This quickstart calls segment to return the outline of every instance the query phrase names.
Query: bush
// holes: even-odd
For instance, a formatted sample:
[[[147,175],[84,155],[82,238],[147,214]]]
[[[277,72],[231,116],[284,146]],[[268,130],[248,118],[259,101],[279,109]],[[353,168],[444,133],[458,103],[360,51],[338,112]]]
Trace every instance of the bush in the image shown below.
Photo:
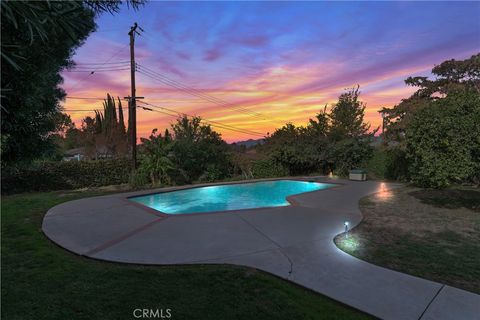
[[[385,169],[385,174],[384,176],[386,179],[402,181],[409,181],[409,161],[406,154],[405,150],[399,147],[392,147],[386,150]]]
[[[349,170],[362,167],[371,157],[373,152],[373,148],[370,144],[370,139],[349,138],[351,139],[346,139],[332,143],[328,152],[328,161],[334,165],[334,174],[341,176],[348,176]]]
[[[383,179],[385,178],[386,170],[386,165],[387,155],[384,149],[385,148],[380,147],[375,149],[374,149],[372,157],[371,157],[367,163],[366,168],[368,176],[371,179]]]
[[[115,185],[129,182],[129,177],[131,169],[131,161],[127,159],[114,159],[110,160],[84,161],[54,162],[44,162],[36,163],[28,167],[13,167],[2,169],[1,186],[2,194],[9,194],[33,191],[47,191],[73,189],[111,185]]]
[[[477,92],[463,92],[448,95],[448,97],[431,102],[429,106],[417,112],[406,130],[407,156],[411,161],[410,172],[412,180],[415,184],[422,187],[441,188],[446,187],[452,184],[478,180],[478,174],[480,167],[480,98]]]
[[[270,159],[265,160],[260,160],[255,162],[252,167],[252,174],[254,178],[262,178],[281,177],[289,176],[289,172],[286,168]]]
[[[217,166],[213,165],[209,165],[204,173],[200,176],[199,181],[204,182],[213,182],[221,180],[225,178],[225,174]]]
[[[141,188],[152,184],[147,174],[142,170],[136,170],[136,171],[130,174],[129,180],[129,184],[131,188],[135,189],[139,189]]]

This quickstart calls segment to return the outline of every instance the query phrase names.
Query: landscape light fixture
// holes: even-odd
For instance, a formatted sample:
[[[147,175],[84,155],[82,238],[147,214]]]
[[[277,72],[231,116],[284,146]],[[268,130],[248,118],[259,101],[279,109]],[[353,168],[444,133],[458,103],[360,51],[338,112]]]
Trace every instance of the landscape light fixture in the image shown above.
[[[349,221],[344,221],[345,231],[345,238],[348,238],[349,225]]]

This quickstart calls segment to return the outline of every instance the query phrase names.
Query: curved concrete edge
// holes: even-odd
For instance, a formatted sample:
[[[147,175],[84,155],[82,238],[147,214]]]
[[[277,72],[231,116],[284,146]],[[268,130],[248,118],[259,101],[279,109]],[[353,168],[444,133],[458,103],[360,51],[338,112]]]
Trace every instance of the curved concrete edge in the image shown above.
[[[234,211],[204,215],[190,215],[162,218],[124,200],[127,196],[147,194],[153,191],[135,192],[77,200],[54,207],[46,213],[42,226],[45,235],[54,242],[70,251],[90,258],[113,262],[154,265],[197,264],[232,264],[257,268],[310,289],[365,312],[384,319],[476,319],[480,311],[480,296],[475,294],[373,265],[349,255],[337,248],[333,241],[334,237],[343,231],[343,222],[347,217],[353,227],[362,221],[362,216],[357,204],[361,197],[375,192],[379,183],[367,184],[361,182],[333,181],[323,178],[319,182],[334,182],[342,184],[342,188],[334,188],[294,196],[295,206]],[[173,245],[167,241],[172,236],[178,238],[179,234],[188,238],[179,247],[180,253],[163,248]],[[208,241],[214,241],[210,251],[202,251]],[[225,246],[214,244],[218,239],[227,240]],[[315,228],[322,223],[328,224],[328,228]],[[83,237],[75,237],[83,229]],[[292,212],[298,220],[291,220]],[[234,244],[245,241],[243,246]],[[388,187],[400,186],[388,183]],[[192,234],[191,230],[200,229]]]

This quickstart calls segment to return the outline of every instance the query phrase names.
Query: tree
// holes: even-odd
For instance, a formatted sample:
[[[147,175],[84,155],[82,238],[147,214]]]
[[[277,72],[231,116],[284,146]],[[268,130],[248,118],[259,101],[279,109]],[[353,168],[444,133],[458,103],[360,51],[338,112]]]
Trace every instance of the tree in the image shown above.
[[[122,156],[126,154],[127,150],[127,139],[123,115],[123,109],[120,98],[118,96],[118,120],[117,117],[117,107],[114,98],[107,94],[107,99],[104,100],[103,105],[103,112],[95,111],[96,115],[95,120],[97,128],[97,134],[96,136],[98,149],[104,149],[105,155],[112,156]]]
[[[334,141],[339,141],[343,139],[365,137],[370,129],[370,125],[364,122],[364,116],[366,105],[359,100],[360,92],[359,85],[340,95],[337,103],[332,106],[329,116],[330,120],[329,138]]]
[[[418,185],[424,187],[443,188],[455,183],[469,182],[480,183],[480,95],[474,90],[470,89],[462,92],[452,92],[445,98],[429,102],[427,106],[416,112],[406,128],[406,142],[407,156],[410,161],[410,177]]]
[[[347,175],[349,170],[360,167],[371,157],[373,150],[371,145],[372,139],[378,129],[369,132],[371,126],[364,121],[364,117],[366,104],[359,100],[360,92],[359,85],[340,95],[337,103],[333,105],[329,115],[330,121],[330,127],[328,135],[330,143],[326,157],[328,162],[332,164],[335,168],[336,173],[340,175]]]
[[[327,112],[327,105],[325,105],[324,109],[315,115],[315,119],[309,119],[309,123],[307,127],[308,134],[314,137],[319,139],[324,140],[328,137],[330,129],[330,124],[329,115]]]
[[[265,144],[258,148],[270,156],[275,163],[287,168],[291,174],[304,174],[316,171],[327,173],[334,169],[338,175],[346,175],[349,170],[363,165],[372,155],[371,141],[376,131],[369,132],[370,126],[364,120],[365,104],[359,100],[360,92],[358,86],[338,96],[338,102],[334,104],[329,113],[326,106],[310,120],[306,127],[294,125],[290,123],[277,130],[265,140]]]
[[[307,131],[304,127],[300,126],[298,127],[290,123],[288,123],[280,129],[276,129],[274,133],[265,139],[265,144],[262,149],[266,151],[273,160],[275,162],[285,168],[293,175],[311,172],[317,169],[320,163],[320,155],[317,148],[314,144],[313,137],[308,136]]]
[[[225,177],[231,170],[231,163],[229,157],[227,144],[221,137],[221,135],[213,130],[210,125],[202,123],[202,119],[199,117],[188,118],[187,115],[179,118],[172,126],[173,134],[173,144],[172,149],[176,168],[178,169],[177,180],[181,182],[190,182],[198,180],[216,180]]]
[[[433,110],[423,110],[433,108],[438,111],[441,105],[448,105],[454,100],[460,105],[465,105],[458,100],[473,95],[480,95],[480,53],[464,60],[449,60],[442,63],[432,69],[433,78],[423,77],[410,77],[405,80],[406,85],[418,87],[417,91],[392,108],[385,108],[380,111],[385,115],[386,123],[384,138],[388,145],[388,156],[389,160],[387,174],[391,178],[404,178],[408,180],[414,180],[418,185],[444,186],[458,180],[446,174],[441,165],[447,163],[442,160],[444,152],[437,148],[426,147],[425,154],[416,149],[417,142],[422,141],[426,142],[422,136],[417,137],[413,135],[422,132],[421,128],[425,126],[434,119],[442,126],[449,122],[451,126],[456,125],[447,119],[442,119],[438,117],[451,117],[447,113],[440,111],[432,117],[428,116]],[[452,135],[443,136],[453,143],[463,137]],[[453,133],[448,128],[442,127],[447,133]],[[453,100],[441,101],[453,95]],[[432,175],[431,179],[423,178]],[[436,157],[435,152],[440,153]],[[435,165],[432,161],[438,161]],[[461,121],[461,117],[456,120]]]
[[[81,134],[84,138],[80,145],[86,148],[87,155],[91,158],[104,157],[114,157],[125,156],[128,150],[127,136],[123,116],[123,109],[121,101],[118,97],[118,118],[117,115],[117,106],[114,98],[108,94],[103,103],[103,111],[95,110],[95,118],[87,117],[83,119]]]
[[[68,36],[73,42],[77,40],[78,33],[81,33],[83,29],[87,29],[91,27],[91,21],[72,19],[85,12],[88,11],[96,15],[106,12],[112,14],[118,12],[123,1],[119,0],[95,0],[73,1],[66,3],[60,3],[56,1],[47,0],[43,1],[1,1],[1,7],[3,24],[12,26],[19,31],[24,31],[23,35],[28,42],[7,42],[1,48],[1,56],[4,61],[16,70],[22,70],[22,66],[28,59],[21,47],[27,47],[36,41],[40,41],[46,45],[54,38]],[[146,2],[143,0],[131,0],[125,2],[134,9],[137,9]],[[52,30],[50,26],[57,26]],[[4,30],[2,26],[2,35]],[[23,40],[19,38],[15,40]]]
[[[142,138],[142,144],[140,148],[140,164],[138,172],[140,182],[142,176],[146,176],[154,184],[171,182],[179,184],[188,183],[199,180],[212,181],[226,177],[233,169],[228,151],[228,145],[221,138],[220,134],[214,131],[210,125],[203,124],[200,117],[179,117],[172,125],[173,136],[167,129],[162,137],[155,128],[148,139]]]
[[[430,102],[447,97],[448,95],[469,90],[480,95],[480,54],[476,54],[469,58],[464,60],[449,60],[442,63],[432,69],[433,79],[426,77],[410,77],[405,80],[405,83],[410,86],[418,87],[418,90],[408,98],[404,99],[397,105],[392,108],[385,108],[380,111],[385,114],[386,124],[385,140],[394,141],[403,144],[405,138],[406,128],[417,112],[430,105]]]
[[[28,3],[24,2],[2,1],[2,96],[2,118],[1,122],[3,151],[2,156],[2,164],[25,161],[41,156],[42,151],[53,150],[54,146],[51,134],[56,131],[61,108],[59,102],[66,95],[59,85],[63,81],[59,74],[62,69],[69,67],[72,63],[69,59],[74,48],[78,47],[95,27],[93,12],[69,3],[62,3],[61,7],[45,2]],[[48,42],[41,41],[42,37],[29,37],[29,31],[30,25],[29,20],[23,18],[22,13],[23,6],[35,6],[29,9],[34,15],[36,8],[45,14],[51,8],[53,16],[64,12],[63,19],[68,19],[78,27],[70,35],[52,20],[41,26],[45,34],[44,38],[48,36]],[[9,63],[10,57],[17,57],[18,63]],[[8,4],[11,10],[3,6]],[[11,20],[5,17],[13,15]]]
[[[71,59],[75,49],[79,47],[96,27],[94,19],[97,15],[105,11],[114,12],[119,8],[121,1],[1,1],[1,29],[2,37],[1,58],[2,62],[1,77],[2,100],[1,107],[2,150],[2,166],[30,160],[42,156],[55,148],[54,135],[58,128],[61,111],[60,101],[65,98],[65,92],[59,87],[63,80],[59,72],[73,66]],[[130,1],[135,8],[140,1]]]

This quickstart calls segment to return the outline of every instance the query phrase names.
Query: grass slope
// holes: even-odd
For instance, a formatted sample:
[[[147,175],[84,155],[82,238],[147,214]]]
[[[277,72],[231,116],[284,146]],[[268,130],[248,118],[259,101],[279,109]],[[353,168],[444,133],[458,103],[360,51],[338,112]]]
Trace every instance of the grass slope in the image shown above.
[[[2,221],[2,289],[1,294],[2,302],[1,315],[3,319],[133,319],[132,311],[137,308],[162,309],[171,308],[173,319],[367,319],[371,317],[332,300],[275,277],[251,268],[231,266],[176,266],[152,267],[125,265],[96,261],[80,257],[61,249],[49,241],[41,232],[42,217],[49,208],[62,202],[88,196],[98,195],[100,192],[50,192],[3,197],[1,205]]]

